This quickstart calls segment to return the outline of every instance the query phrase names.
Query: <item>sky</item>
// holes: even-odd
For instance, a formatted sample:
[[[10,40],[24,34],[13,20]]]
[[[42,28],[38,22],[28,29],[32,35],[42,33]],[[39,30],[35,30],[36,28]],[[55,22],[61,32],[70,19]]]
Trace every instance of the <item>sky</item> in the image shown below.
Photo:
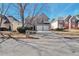
[[[79,13],[79,3],[42,3],[38,4],[37,2],[37,4],[33,3],[29,3],[28,5],[27,3],[27,6],[25,10],[24,17],[25,15],[25,19],[28,15],[32,16],[33,14],[34,8],[36,7],[34,15],[43,13],[47,15],[48,17],[49,19],[50,17],[50,20],[54,18],[61,17],[61,16],[74,15],[78,15]],[[4,14],[7,16],[13,16],[17,19],[20,19],[19,9],[17,8],[19,8],[17,4],[13,3],[11,3],[7,4],[9,3],[5,4],[4,2],[3,6],[4,4],[4,9],[3,16]],[[5,11],[7,8],[8,7],[9,7],[8,11],[5,13]],[[0,9],[2,5],[3,4],[0,4]]]

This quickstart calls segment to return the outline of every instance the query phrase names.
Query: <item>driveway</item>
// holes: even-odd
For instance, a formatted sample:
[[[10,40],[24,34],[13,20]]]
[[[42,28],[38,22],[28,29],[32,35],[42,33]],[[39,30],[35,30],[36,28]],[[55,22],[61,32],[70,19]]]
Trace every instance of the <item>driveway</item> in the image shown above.
[[[78,55],[79,57],[79,40],[77,39],[72,39],[64,38],[60,35],[50,32],[51,33],[44,33],[34,34],[30,36],[38,37],[40,39],[21,39],[17,41],[13,39],[9,39],[4,42],[1,44],[0,45],[0,55],[8,55],[11,56],[9,55],[13,56],[17,56],[15,55],[22,56],[68,56],[72,55],[70,56],[74,55],[74,56]]]

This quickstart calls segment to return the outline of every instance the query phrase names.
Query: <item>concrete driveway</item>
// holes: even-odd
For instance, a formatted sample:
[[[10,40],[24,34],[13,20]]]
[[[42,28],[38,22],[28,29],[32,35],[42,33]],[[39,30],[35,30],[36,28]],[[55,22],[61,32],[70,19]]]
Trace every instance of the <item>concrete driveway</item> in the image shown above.
[[[64,38],[60,35],[57,35],[57,34],[50,32],[52,33],[46,33],[34,34],[30,36],[39,37],[39,39],[21,39],[17,41],[13,39],[9,39],[4,42],[1,44],[0,45],[0,55],[3,55],[8,56],[6,55],[11,56],[68,56],[72,55],[70,56],[74,55],[74,56],[78,55],[79,57],[79,40],[77,39],[70,39]]]

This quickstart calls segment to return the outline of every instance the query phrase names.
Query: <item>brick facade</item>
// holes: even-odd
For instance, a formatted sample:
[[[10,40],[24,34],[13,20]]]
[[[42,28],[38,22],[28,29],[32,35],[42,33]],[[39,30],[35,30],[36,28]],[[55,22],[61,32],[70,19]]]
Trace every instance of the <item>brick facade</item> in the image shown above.
[[[58,25],[59,29],[60,27],[65,29],[69,29],[69,24],[72,30],[73,29],[79,29],[79,20],[75,17],[77,16],[69,16],[67,17],[63,20],[58,20]]]

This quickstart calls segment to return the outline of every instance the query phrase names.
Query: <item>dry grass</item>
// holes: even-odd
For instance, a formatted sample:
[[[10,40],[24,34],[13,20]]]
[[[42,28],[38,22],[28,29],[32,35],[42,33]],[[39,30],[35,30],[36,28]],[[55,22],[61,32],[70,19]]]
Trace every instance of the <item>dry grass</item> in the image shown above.
[[[39,39],[37,38],[32,37],[29,35],[23,34],[16,32],[3,31],[0,32],[3,33],[7,38],[8,36],[9,35],[14,38],[19,39]],[[0,37],[2,37],[1,34]]]
[[[71,30],[69,31],[52,31],[55,32],[57,34],[59,34],[63,36],[64,37],[79,37],[79,30]]]

